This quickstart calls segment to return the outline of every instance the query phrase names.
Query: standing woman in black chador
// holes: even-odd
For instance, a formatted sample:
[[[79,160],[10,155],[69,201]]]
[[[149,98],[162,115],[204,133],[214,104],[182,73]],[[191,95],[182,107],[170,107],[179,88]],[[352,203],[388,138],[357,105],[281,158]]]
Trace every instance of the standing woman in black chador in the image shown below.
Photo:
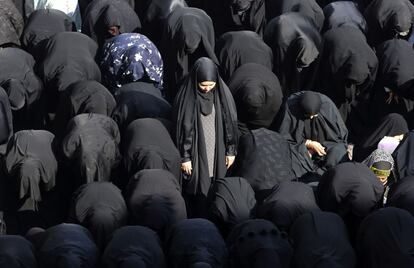
[[[176,143],[182,158],[181,168],[184,175],[183,190],[190,204],[189,213],[193,209],[199,212],[203,211],[204,202],[213,179],[224,177],[228,168],[233,164],[235,158],[238,138],[237,123],[237,114],[233,98],[228,88],[219,75],[216,65],[209,58],[203,57],[197,60],[178,93],[174,104],[176,123]]]

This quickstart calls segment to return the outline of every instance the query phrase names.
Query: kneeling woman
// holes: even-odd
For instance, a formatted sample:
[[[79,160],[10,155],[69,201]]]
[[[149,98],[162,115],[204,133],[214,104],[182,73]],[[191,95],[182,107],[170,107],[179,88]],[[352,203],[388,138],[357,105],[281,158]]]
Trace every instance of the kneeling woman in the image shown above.
[[[347,141],[348,131],[334,103],[326,96],[317,92],[307,91],[302,91],[291,95],[286,101],[283,119],[279,128],[279,132],[290,142],[292,151],[292,165],[296,176],[300,177],[308,172],[314,172],[322,175],[326,170],[345,160],[349,160],[347,153]]]
[[[183,83],[175,100],[174,104],[176,124],[176,143],[182,158],[181,168],[184,174],[183,191],[190,206],[190,216],[192,210],[203,211],[206,197],[212,181],[216,178],[224,177],[228,168],[233,164],[235,158],[238,138],[237,125],[237,114],[233,98],[228,88],[220,77],[216,65],[208,58],[203,57],[197,60],[188,76]]]

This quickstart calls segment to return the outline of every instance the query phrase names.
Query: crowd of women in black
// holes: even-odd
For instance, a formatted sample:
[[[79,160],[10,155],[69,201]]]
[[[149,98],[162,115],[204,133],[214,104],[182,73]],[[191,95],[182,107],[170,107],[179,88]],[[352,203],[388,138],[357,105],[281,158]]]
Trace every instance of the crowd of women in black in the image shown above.
[[[353,1],[283,0],[0,0],[0,267],[45,268],[105,267],[109,268],[152,267],[193,267],[376,268],[387,267],[414,268],[414,131],[414,36],[414,4],[409,0],[357,0]]]

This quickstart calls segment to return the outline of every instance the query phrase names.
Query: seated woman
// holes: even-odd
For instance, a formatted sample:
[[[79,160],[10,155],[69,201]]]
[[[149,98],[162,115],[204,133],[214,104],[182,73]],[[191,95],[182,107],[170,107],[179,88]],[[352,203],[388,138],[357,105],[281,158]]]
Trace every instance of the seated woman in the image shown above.
[[[413,153],[414,149],[414,131],[410,131],[409,133],[404,135],[404,137],[397,148],[395,150],[392,155],[395,160],[395,178],[398,180],[404,178],[408,176],[414,176],[414,161],[413,157],[414,157]]]
[[[118,35],[106,41],[102,49],[102,58],[100,62],[103,80],[103,82],[113,94],[122,85],[138,81],[150,82],[154,84],[158,89],[162,90],[163,86],[163,61],[157,48],[146,36],[136,33],[127,33]]]
[[[402,179],[390,186],[390,192],[389,190],[386,206],[397,207],[408,211],[414,216],[414,176],[410,176]]]
[[[296,160],[291,164],[295,173],[299,178],[308,172],[314,172],[322,175],[327,169],[333,167],[339,163],[344,161],[349,160],[347,153],[347,139],[348,131],[335,104],[330,99],[324,95],[316,92],[307,91],[303,91],[291,95],[287,100],[284,113],[279,128],[279,132],[290,142],[291,146],[292,159]]]

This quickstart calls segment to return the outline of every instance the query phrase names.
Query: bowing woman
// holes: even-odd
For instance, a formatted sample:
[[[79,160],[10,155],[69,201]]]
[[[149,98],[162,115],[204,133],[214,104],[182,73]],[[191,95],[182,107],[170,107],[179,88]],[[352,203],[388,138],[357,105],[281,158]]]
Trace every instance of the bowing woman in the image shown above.
[[[197,211],[202,211],[205,206],[205,198],[212,182],[216,178],[223,178],[226,174],[227,169],[232,165],[235,159],[238,138],[237,123],[237,114],[233,98],[228,88],[219,75],[216,65],[209,58],[203,57],[196,61],[191,71],[183,83],[175,100],[174,107],[176,122],[176,143],[182,158],[181,169],[184,175],[183,186],[183,192],[190,206]]]

